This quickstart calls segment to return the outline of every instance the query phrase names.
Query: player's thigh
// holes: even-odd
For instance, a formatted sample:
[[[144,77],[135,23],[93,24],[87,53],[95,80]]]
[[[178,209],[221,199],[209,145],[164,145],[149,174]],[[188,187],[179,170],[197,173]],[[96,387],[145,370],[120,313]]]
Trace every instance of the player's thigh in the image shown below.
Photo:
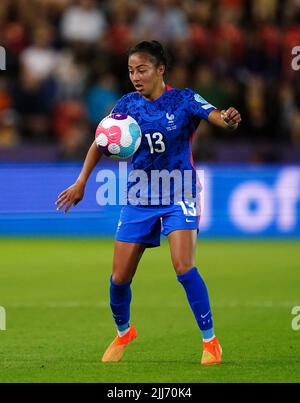
[[[197,230],[175,230],[168,234],[169,244],[172,262],[174,268],[177,274],[181,275],[185,273],[193,267],[195,266],[195,256],[197,237]]]
[[[118,241],[116,239],[114,250],[113,263],[112,278],[114,282],[120,284],[129,282],[133,277],[137,268],[139,262],[142,256],[145,249],[145,245],[141,243],[133,243]]]

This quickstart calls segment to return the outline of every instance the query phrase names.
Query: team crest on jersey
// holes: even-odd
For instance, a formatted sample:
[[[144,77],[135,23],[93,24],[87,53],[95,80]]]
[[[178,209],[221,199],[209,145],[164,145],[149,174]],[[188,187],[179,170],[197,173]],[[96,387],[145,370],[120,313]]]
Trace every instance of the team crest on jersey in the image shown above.
[[[167,131],[168,129],[168,131],[175,130],[176,130],[177,126],[175,124],[175,118],[174,114],[172,114],[166,113],[166,117],[168,121]]]

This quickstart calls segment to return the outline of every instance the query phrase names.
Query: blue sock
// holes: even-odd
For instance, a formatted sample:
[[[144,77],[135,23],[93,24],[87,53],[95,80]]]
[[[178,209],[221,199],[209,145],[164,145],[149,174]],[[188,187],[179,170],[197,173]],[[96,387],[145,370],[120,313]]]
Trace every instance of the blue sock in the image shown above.
[[[131,281],[125,284],[118,284],[114,283],[111,275],[110,280],[110,304],[112,312],[117,328],[119,332],[123,332],[125,330],[129,327],[130,313],[131,291],[130,285]]]
[[[177,279],[183,286],[185,290],[188,300],[193,312],[204,339],[209,339],[214,337],[214,333],[212,317],[208,293],[206,286],[196,267],[193,267],[186,273],[182,275],[177,275]]]

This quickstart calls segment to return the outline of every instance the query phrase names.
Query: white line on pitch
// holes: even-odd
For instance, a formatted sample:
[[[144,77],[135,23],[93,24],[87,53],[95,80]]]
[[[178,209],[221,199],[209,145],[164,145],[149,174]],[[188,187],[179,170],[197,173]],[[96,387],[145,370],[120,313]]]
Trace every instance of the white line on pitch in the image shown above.
[[[104,308],[109,307],[109,300],[105,301],[101,301],[93,303],[89,303],[73,301],[50,302],[32,303],[19,303],[5,304],[6,308],[53,308],[57,309],[62,308]],[[292,306],[299,305],[300,301],[275,301],[267,300],[265,301],[251,301],[247,302],[237,301],[227,301],[212,303],[212,308],[237,308],[241,307],[248,308],[288,308]],[[171,303],[173,302],[165,303],[164,301],[164,306],[171,308],[176,308],[185,307],[186,305],[185,301],[182,303]],[[160,307],[160,304],[156,304],[142,303],[144,304],[135,303],[134,306],[139,307],[147,307],[151,308]]]

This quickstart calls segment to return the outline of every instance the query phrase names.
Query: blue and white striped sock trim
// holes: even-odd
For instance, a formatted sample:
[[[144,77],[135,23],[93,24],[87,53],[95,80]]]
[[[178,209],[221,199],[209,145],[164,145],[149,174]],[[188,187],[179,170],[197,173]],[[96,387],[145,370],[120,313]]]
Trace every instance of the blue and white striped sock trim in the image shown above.
[[[203,330],[201,331],[203,338],[203,339],[205,342],[210,341],[215,337],[214,329],[212,328],[207,330]]]
[[[117,331],[119,336],[121,337],[125,335],[129,330],[130,326],[129,323],[126,324],[118,326]]]

